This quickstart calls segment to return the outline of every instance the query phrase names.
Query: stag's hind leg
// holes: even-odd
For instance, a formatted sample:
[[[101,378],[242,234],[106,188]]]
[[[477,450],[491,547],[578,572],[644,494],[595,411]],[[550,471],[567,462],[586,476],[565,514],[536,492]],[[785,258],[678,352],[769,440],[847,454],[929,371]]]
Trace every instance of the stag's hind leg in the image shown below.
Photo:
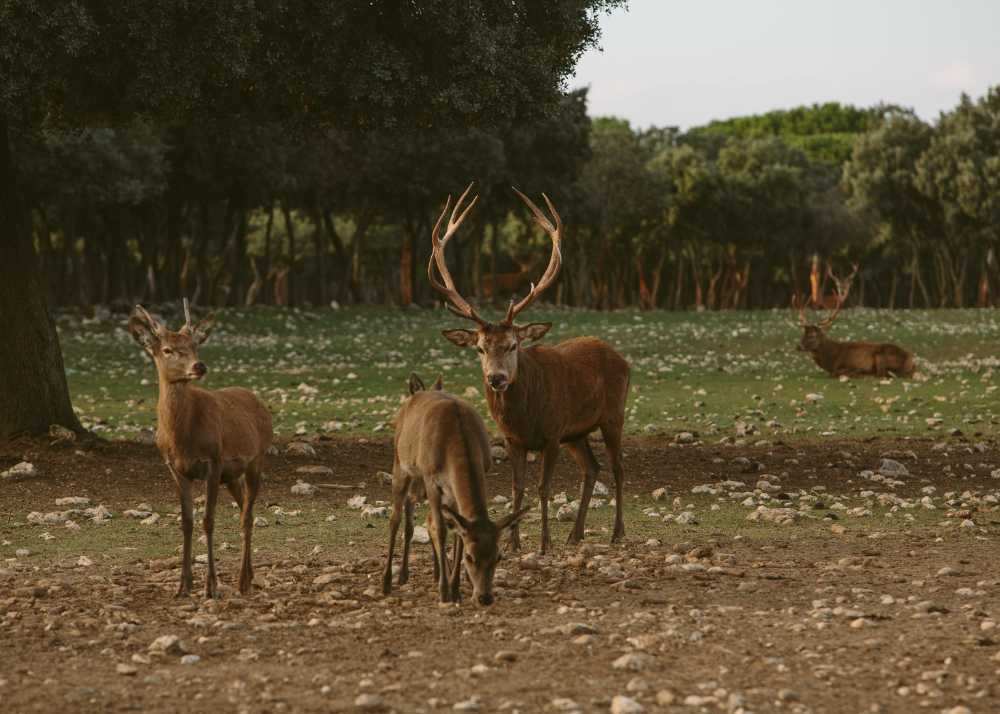
[[[208,566],[206,576],[205,597],[210,598],[216,598],[218,594],[217,589],[217,577],[214,553],[214,519],[218,498],[221,480],[221,470],[218,464],[210,464],[206,481],[206,496],[205,511],[203,519],[203,526],[206,538]]]
[[[552,478],[559,453],[559,441],[554,441],[546,446],[542,456],[542,473],[539,485],[539,492],[541,511],[541,534],[540,553],[545,554],[551,550],[551,541],[549,528],[548,509]],[[519,505],[515,504],[515,513]]]
[[[243,483],[235,482],[236,489],[230,485],[230,490],[233,495],[241,504],[241,515],[240,522],[242,539],[241,544],[241,564],[239,576],[239,592],[245,596],[252,593],[253,572],[252,561],[252,536],[254,520],[253,507],[260,489],[262,465],[260,461],[254,461],[249,464],[242,478]]]
[[[624,537],[625,532],[623,516],[624,484],[624,474],[622,464],[621,444],[623,424],[616,422],[600,427],[604,440],[615,482],[615,519],[611,542],[617,542]]]
[[[566,447],[584,473],[584,479],[577,517],[574,527],[567,540],[567,544],[578,544],[584,537],[585,522],[600,465],[597,461],[587,438],[587,436],[577,441],[567,443]]]

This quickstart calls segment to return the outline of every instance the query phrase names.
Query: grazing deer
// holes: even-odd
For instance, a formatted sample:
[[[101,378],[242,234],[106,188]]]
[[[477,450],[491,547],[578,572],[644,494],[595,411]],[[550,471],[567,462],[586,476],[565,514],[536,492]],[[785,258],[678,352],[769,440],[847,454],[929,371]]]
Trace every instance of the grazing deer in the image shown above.
[[[194,385],[208,370],[197,354],[198,347],[207,339],[215,324],[214,316],[210,315],[192,326],[189,303],[184,299],[185,325],[175,333],[152,317],[142,306],[137,305],[130,318],[128,328],[135,341],[152,357],[158,373],[159,389],[156,443],[175,482],[180,501],[183,538],[183,562],[178,596],[189,595],[193,586],[192,565],[192,542],[193,522],[192,481],[206,480],[206,501],[203,525],[207,540],[208,564],[205,593],[208,598],[217,597],[217,581],[213,545],[214,517],[220,483],[224,484],[241,508],[242,549],[239,588],[244,596],[252,591],[251,537],[253,526],[253,505],[259,491],[264,457],[273,439],[271,414],[252,392],[241,388],[230,388],[208,391]]]
[[[485,475],[491,464],[489,438],[481,417],[465,402],[443,391],[439,380],[432,391],[425,390],[422,382],[414,373],[409,382],[410,396],[402,406],[395,420],[394,454],[389,547],[383,579],[383,593],[391,592],[393,551],[401,519],[405,518],[403,561],[399,576],[399,584],[407,583],[409,547],[413,531],[413,502],[423,490],[429,503],[428,526],[434,552],[441,602],[459,601],[462,567],[473,584],[474,598],[479,605],[488,606],[494,602],[493,579],[496,566],[500,559],[499,540],[503,531],[514,526],[526,512],[516,510],[495,525],[490,519],[487,506]],[[446,552],[447,520],[458,530],[452,567],[449,571]]]
[[[865,375],[911,377],[915,370],[913,357],[909,352],[893,344],[865,342],[838,342],[827,337],[827,332],[837,317],[849,293],[858,266],[855,265],[851,274],[845,279],[839,279],[828,267],[828,274],[836,286],[836,298],[832,313],[815,324],[809,324],[805,313],[806,301],[793,296],[793,309],[797,309],[799,324],[805,331],[796,350],[810,353],[816,364],[832,376],[858,376]]]
[[[551,548],[548,518],[549,493],[560,445],[565,445],[582,470],[584,481],[578,514],[568,542],[577,543],[583,538],[586,516],[599,468],[587,436],[599,428],[603,435],[615,480],[616,509],[612,543],[624,537],[623,508],[624,475],[621,460],[621,441],[631,369],[625,359],[605,342],[589,336],[571,339],[552,347],[526,344],[541,338],[551,329],[551,323],[514,324],[514,319],[554,282],[561,265],[562,221],[550,199],[542,195],[555,221],[555,226],[527,196],[514,189],[552,240],[550,260],[542,277],[519,302],[511,301],[504,320],[493,324],[480,317],[474,308],[458,293],[445,263],[444,248],[477,200],[478,196],[458,215],[471,183],[453,209],[443,239],[439,232],[450,205],[450,196],[432,232],[432,254],[427,268],[431,285],[446,298],[446,306],[455,314],[478,324],[475,330],[456,329],[443,331],[442,335],[457,346],[476,348],[480,359],[489,410],[505,437],[513,469],[513,497],[515,513],[522,507],[527,450],[542,452],[542,474],[539,485],[542,519],[541,553]],[[513,526],[510,539],[512,550],[520,549],[519,530]],[[435,268],[443,282],[435,277]]]

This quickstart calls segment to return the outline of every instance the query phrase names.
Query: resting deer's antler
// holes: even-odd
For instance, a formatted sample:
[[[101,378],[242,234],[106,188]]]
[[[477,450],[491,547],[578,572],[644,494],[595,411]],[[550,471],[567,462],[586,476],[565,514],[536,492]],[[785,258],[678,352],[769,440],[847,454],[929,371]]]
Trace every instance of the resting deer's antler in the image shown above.
[[[793,294],[791,301],[791,306],[793,310],[797,310],[798,314],[798,320],[799,326],[804,327],[808,324],[808,321],[805,313],[806,309],[807,300],[798,294]]]
[[[820,321],[817,325],[824,331],[830,327],[839,314],[849,294],[853,280],[858,271],[858,264],[853,264],[853,269],[850,275],[844,279],[839,278],[833,273],[832,268],[828,265],[827,272],[828,276],[833,280],[836,286],[837,302],[835,309],[830,315]]]
[[[555,226],[544,214],[533,201],[514,187],[515,192],[533,213],[535,220],[549,235],[552,241],[552,249],[549,263],[537,286],[532,282],[528,295],[516,303],[512,299],[503,323],[510,325],[519,313],[531,305],[538,296],[547,289],[557,276],[561,266],[561,243],[562,223],[561,218],[554,206],[546,194],[542,195],[555,220]]]
[[[459,214],[463,203],[474,183],[470,183],[456,203],[449,219],[444,238],[439,237],[441,224],[447,214],[451,201],[450,195],[432,231],[432,251],[427,270],[429,280],[432,286],[446,298],[446,307],[456,315],[473,321],[482,326],[488,324],[458,292],[448,269],[444,255],[444,248],[448,241],[452,237],[473,207],[478,199],[478,195],[474,197],[468,206]],[[443,284],[435,278],[435,265],[442,278]]]

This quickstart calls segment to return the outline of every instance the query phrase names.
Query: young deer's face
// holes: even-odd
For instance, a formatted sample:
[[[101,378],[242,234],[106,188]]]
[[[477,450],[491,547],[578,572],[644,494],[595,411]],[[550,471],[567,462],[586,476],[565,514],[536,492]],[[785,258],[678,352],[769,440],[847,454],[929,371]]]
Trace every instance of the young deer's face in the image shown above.
[[[129,330],[133,338],[153,359],[160,377],[168,383],[181,383],[201,379],[207,372],[207,366],[198,359],[197,349],[208,337],[215,324],[215,316],[208,316],[192,328],[185,327],[175,333],[159,323],[151,323],[147,316],[135,311],[129,321]]]
[[[445,504],[443,508],[448,517],[455,526],[463,542],[464,550],[462,564],[473,586],[473,597],[478,604],[484,606],[492,605],[495,599],[493,593],[493,584],[496,568],[501,559],[499,544],[503,531],[517,523],[527,513],[528,508],[506,516],[503,520],[496,524],[488,520],[469,521]]]
[[[823,341],[825,336],[821,328],[815,325],[808,325],[804,326],[804,332],[797,349],[799,351],[814,352],[819,350]]]
[[[443,331],[443,336],[457,346],[475,348],[478,354],[486,383],[494,392],[503,392],[516,382],[518,355],[521,344],[539,339],[551,329],[551,323],[534,323],[522,326],[489,323],[475,330],[458,329]]]

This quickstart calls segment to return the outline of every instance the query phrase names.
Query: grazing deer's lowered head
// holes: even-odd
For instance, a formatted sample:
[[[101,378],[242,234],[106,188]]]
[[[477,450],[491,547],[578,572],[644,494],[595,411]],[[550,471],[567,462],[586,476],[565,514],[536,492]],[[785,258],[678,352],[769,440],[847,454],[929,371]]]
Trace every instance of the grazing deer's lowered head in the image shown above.
[[[474,197],[466,209],[460,213],[462,205],[471,188],[471,183],[457,201],[448,222],[445,236],[440,238],[440,228],[450,206],[449,198],[432,232],[432,254],[428,266],[428,276],[433,287],[445,296],[447,306],[454,314],[477,323],[477,330],[456,329],[443,331],[443,335],[456,346],[475,347],[479,356],[485,381],[493,392],[505,392],[518,378],[518,352],[522,344],[541,339],[552,327],[552,323],[513,324],[517,315],[529,306],[555,280],[561,265],[561,243],[562,221],[552,202],[542,194],[555,220],[555,226],[529,198],[516,189],[513,189],[534,214],[536,221],[549,235],[552,241],[552,249],[548,266],[538,284],[532,283],[528,295],[516,302],[512,298],[504,319],[497,323],[488,322],[458,293],[448,270],[443,250],[479,197]],[[440,273],[443,283],[437,280],[436,272]]]

